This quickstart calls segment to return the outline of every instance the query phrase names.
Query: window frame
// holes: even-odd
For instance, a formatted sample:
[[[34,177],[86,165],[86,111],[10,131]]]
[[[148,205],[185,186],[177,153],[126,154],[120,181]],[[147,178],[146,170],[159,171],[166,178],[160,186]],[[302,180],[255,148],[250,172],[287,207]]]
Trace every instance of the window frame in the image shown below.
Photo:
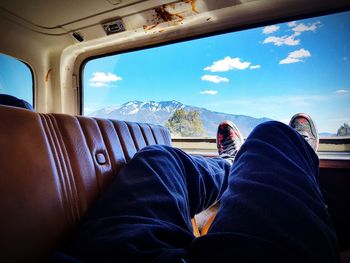
[[[312,18],[316,17],[341,13],[350,11],[347,7],[343,9],[332,10],[321,12],[316,12],[306,15],[300,15],[288,17],[280,19],[268,20],[268,21],[235,27],[197,35],[189,37],[184,37],[159,43],[146,44],[142,46],[133,47],[103,54],[90,56],[82,60],[79,69],[79,114],[85,116],[84,113],[84,71],[86,64],[92,60],[100,58],[132,52],[150,49],[177,43],[189,41],[223,34],[236,32],[281,23],[286,23],[291,21]],[[333,137],[330,138],[326,137],[320,137],[320,144],[331,145],[338,145],[342,144],[347,146],[349,149],[350,141],[350,136],[337,138]],[[334,160],[350,160],[350,151],[317,151],[321,160],[323,155],[327,155],[328,154],[334,156]],[[183,140],[191,141],[193,139],[182,138],[184,139],[172,138],[172,143]],[[216,138],[200,138],[197,140],[202,141],[207,143]],[[206,156],[213,157],[212,153],[189,152],[195,154],[200,154]],[[341,154],[341,158],[337,158],[340,156]]]

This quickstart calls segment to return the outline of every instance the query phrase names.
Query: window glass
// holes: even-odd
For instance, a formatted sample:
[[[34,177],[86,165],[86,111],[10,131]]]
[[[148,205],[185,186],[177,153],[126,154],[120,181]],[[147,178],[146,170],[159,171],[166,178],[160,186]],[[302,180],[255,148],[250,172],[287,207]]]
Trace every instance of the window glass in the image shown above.
[[[29,67],[24,63],[14,58],[0,53],[0,94],[6,94],[11,95],[24,100],[33,105],[33,82],[32,73]]]
[[[258,124],[270,119],[287,123],[294,114],[300,112],[308,113],[315,120],[320,136],[346,136],[350,134],[350,36],[347,32],[350,27],[350,11],[331,15],[296,21],[198,39],[169,45],[98,58],[87,62],[84,69],[83,84],[83,111],[85,115],[132,121],[156,123],[170,127],[173,137],[215,137],[218,123],[225,119],[234,121],[245,137]]]

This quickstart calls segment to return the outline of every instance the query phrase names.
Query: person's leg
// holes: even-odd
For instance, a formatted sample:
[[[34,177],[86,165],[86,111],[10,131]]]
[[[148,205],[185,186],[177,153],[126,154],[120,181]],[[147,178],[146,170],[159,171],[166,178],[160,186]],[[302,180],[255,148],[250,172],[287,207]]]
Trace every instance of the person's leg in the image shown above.
[[[193,262],[334,262],[338,262],[338,253],[335,233],[324,204],[324,201],[318,186],[318,157],[310,146],[298,133],[288,126],[278,122],[268,122],[258,126],[251,134],[245,142],[236,157],[230,174],[228,188],[222,197],[220,209],[207,235],[194,240],[191,249]]]
[[[220,198],[226,187],[231,164],[221,158],[207,159],[197,156],[190,156],[178,149],[165,146],[151,146],[143,149],[123,168],[107,191],[88,213],[81,225],[67,253],[87,262],[180,262],[188,258],[188,251],[194,236],[192,232],[191,217],[208,207]]]

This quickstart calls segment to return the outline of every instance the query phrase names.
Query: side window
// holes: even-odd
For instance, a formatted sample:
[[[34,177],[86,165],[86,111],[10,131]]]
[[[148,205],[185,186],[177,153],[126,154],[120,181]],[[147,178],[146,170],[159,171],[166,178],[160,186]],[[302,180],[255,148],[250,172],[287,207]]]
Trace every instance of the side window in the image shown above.
[[[19,60],[9,56],[0,53],[0,94],[6,94],[11,95],[24,100],[33,105],[33,78],[31,70],[26,64]]]
[[[83,73],[83,114],[88,116],[160,124],[169,128],[174,144],[184,149],[182,145],[186,142],[190,152],[198,146],[205,151],[210,148],[214,153],[216,149],[215,140],[217,125],[224,120],[230,120],[234,122],[245,137],[260,123],[270,120],[276,120],[288,124],[290,119],[295,113],[304,112],[310,115],[316,123],[321,139],[320,151],[349,151],[350,129],[350,73],[350,60],[349,35],[341,33],[350,26],[350,11],[331,15],[306,19],[224,34],[140,50],[91,59],[85,65]]]

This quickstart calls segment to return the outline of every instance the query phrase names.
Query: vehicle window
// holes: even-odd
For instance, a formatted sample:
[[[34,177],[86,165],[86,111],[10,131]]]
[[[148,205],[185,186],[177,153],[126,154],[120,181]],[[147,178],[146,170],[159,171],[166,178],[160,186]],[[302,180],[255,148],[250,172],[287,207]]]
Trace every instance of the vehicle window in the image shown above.
[[[31,70],[28,65],[19,60],[9,56],[0,53],[0,94],[6,94],[11,95],[24,100],[33,105],[33,79]]]
[[[346,33],[350,25],[350,11],[331,15],[278,24],[247,30],[219,35],[168,45],[99,58],[88,61],[85,65],[83,73],[83,111],[84,115],[165,125],[170,128],[173,138],[190,137],[215,138],[218,123],[225,119],[234,121],[245,137],[258,124],[270,119],[287,123],[294,114],[300,112],[308,113],[315,120],[320,136],[330,138],[337,138],[350,135],[350,35]]]

